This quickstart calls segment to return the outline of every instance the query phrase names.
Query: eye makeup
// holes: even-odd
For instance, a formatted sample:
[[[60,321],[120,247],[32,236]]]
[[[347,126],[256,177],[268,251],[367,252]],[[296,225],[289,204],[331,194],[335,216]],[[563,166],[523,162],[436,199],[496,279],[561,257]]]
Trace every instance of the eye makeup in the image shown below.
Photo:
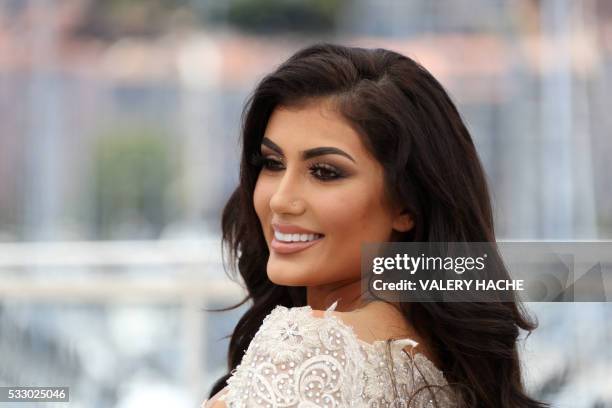
[[[311,164],[310,164],[308,168],[311,174],[316,178],[322,181],[328,181],[335,180],[347,177],[349,175],[343,170],[334,165],[324,162],[316,162]],[[255,153],[251,157],[249,161],[253,166],[266,170],[276,172],[284,169],[282,161],[277,160],[259,153]]]

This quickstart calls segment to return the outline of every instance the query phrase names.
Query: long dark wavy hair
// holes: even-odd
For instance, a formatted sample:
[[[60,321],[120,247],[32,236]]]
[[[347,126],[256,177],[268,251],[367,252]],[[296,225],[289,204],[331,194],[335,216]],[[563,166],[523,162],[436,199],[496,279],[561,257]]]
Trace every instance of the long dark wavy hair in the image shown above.
[[[281,286],[270,281],[266,272],[269,253],[262,229],[254,208],[253,195],[260,168],[249,160],[259,152],[268,120],[277,106],[293,106],[320,98],[332,98],[341,114],[355,129],[368,149],[384,168],[385,191],[391,202],[400,203],[412,213],[416,225],[411,230],[397,237],[397,241],[438,242],[495,242],[492,210],[485,175],[470,135],[455,106],[442,86],[424,67],[406,56],[384,49],[368,49],[324,43],[303,48],[261,80],[247,102],[242,115],[242,150],[239,185],[228,200],[222,215],[222,234],[225,261],[236,280],[236,266],[249,294],[238,304],[223,310],[235,309],[250,300],[252,305],[237,323],[229,344],[228,372],[213,385],[210,398],[225,386],[232,370],[238,365],[264,318],[278,305],[289,307],[306,305],[306,288]],[[535,327],[520,304],[516,302],[430,302],[401,304],[404,317],[430,344],[439,357],[440,367],[449,383],[458,385],[455,390],[463,407],[543,407],[547,405],[529,397],[523,388],[517,345],[520,329],[531,332]]]

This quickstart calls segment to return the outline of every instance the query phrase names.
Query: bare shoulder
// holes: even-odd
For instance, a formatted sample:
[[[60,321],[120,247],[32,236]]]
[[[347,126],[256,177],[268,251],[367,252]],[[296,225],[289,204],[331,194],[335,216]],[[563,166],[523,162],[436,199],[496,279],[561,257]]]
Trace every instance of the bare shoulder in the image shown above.
[[[202,404],[201,408],[227,408],[227,406],[224,401],[219,400],[215,400],[215,401],[206,402],[203,404]]]
[[[226,408],[227,406],[224,401],[225,396],[229,390],[227,386],[221,390],[214,395],[211,399],[207,400],[202,403],[201,408]]]

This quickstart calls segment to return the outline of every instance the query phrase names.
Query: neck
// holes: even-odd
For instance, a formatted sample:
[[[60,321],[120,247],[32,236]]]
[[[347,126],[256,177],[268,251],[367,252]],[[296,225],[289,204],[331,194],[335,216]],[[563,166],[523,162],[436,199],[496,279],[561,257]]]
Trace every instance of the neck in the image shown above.
[[[310,307],[315,310],[326,310],[334,301],[339,300],[335,310],[341,312],[351,311],[363,307],[367,302],[361,294],[361,280],[357,279],[327,284],[307,287],[307,302]]]

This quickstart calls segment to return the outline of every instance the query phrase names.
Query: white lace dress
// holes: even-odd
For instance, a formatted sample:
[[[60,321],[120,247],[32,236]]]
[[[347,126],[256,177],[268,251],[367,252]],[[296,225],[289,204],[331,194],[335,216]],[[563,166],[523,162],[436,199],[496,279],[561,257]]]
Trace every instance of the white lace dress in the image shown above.
[[[412,407],[454,407],[452,394],[442,373],[422,353],[408,353],[402,349],[408,346],[414,347],[417,343],[410,339],[395,340],[391,344],[392,364],[385,340],[368,343],[358,338],[351,327],[331,313],[336,307],[337,301],[325,311],[323,317],[313,316],[310,306],[288,308],[278,305],[265,319],[249,346],[240,364],[233,370],[226,387],[210,400],[204,401],[202,408],[208,408],[214,400],[224,401],[228,408],[249,408],[253,407],[280,408],[348,407]]]

